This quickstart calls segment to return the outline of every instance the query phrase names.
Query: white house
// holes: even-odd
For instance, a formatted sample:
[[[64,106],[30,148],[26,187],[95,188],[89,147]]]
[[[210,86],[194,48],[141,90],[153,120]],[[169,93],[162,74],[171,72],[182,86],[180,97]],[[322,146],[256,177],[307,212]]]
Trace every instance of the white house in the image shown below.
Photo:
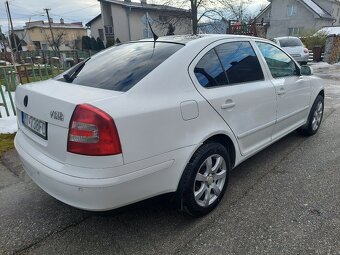
[[[192,32],[192,28],[190,16],[190,12],[184,9],[163,5],[149,4],[144,0],[141,2],[131,2],[131,0],[120,1],[118,0],[99,0],[101,5],[101,14],[97,16],[86,24],[91,30],[91,36],[100,38],[104,41],[111,40],[115,40],[119,39],[120,42],[124,42],[133,40],[137,40],[145,38],[152,37],[151,31],[147,21],[148,19],[152,26],[153,31],[159,36],[163,36],[167,34],[170,23],[174,28],[174,34],[187,34]]]
[[[321,28],[327,26],[334,26],[340,24],[340,1],[336,0],[267,0],[270,2],[268,6],[262,10],[256,19],[259,22],[263,21],[267,27],[267,37],[272,38],[282,36],[299,36],[309,32],[315,32]]]

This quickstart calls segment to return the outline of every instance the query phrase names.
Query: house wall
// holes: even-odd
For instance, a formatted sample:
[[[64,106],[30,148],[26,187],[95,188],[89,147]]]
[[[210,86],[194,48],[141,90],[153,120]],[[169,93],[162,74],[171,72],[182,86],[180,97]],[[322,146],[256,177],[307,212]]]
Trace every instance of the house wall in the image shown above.
[[[161,14],[155,11],[147,11],[151,25],[153,30],[158,36],[163,36],[167,35],[169,23],[172,23],[175,28],[174,34],[187,34],[191,33],[192,27],[191,29],[191,24],[190,19],[174,17],[171,13],[162,12]],[[148,37],[152,37],[152,34],[148,25],[146,22],[146,16],[144,11],[140,10],[132,10],[130,14],[130,20],[131,40],[138,40],[143,39]],[[159,21],[159,15],[166,17],[167,21]]]
[[[340,2],[334,2],[333,5],[332,9],[332,13],[333,17],[337,20],[334,22],[334,26],[339,26],[340,24]]]
[[[130,36],[131,31],[129,31],[129,25],[128,14],[127,9],[122,6],[115,5],[111,5],[110,7],[112,15],[111,19],[111,23],[113,23],[113,30],[115,37],[115,39],[120,38],[118,39],[122,42],[133,40]],[[104,23],[105,26],[108,23]],[[130,27],[131,29],[131,24]]]
[[[339,25],[340,23],[340,3],[339,1],[329,0],[313,0],[318,4],[324,9],[332,15],[336,20],[334,23],[334,25]]]
[[[99,29],[103,29],[104,31],[103,23],[101,18],[97,18],[97,19],[91,22],[91,27],[90,29],[91,33],[91,37],[94,37],[96,40],[99,36]]]
[[[40,44],[46,44],[47,50],[53,50],[48,44],[48,38],[51,38],[51,33],[49,28],[41,27],[32,27],[34,28],[29,28],[23,32],[21,30],[17,33],[20,39],[24,40],[27,44],[27,50],[37,50],[33,42],[40,42]],[[57,40],[58,35],[62,33],[66,33],[63,37],[63,41],[64,43],[60,46],[60,50],[71,50],[74,46],[75,40],[81,40],[82,36],[86,36],[86,30],[83,28],[53,28],[53,34]]]
[[[108,25],[112,24],[115,39],[119,38],[120,42],[124,42],[132,40],[138,40],[146,38],[147,36],[152,37],[151,32],[146,22],[146,16],[143,10],[134,8],[130,8],[123,6],[113,4],[107,5],[109,4],[101,1],[102,17],[102,21],[104,25]],[[183,18],[181,19],[173,17],[171,12],[158,11],[148,10],[149,19],[154,31],[158,36],[165,36],[168,30],[168,26],[170,22],[175,26],[175,30],[174,34],[188,34],[192,32],[191,26],[191,22],[189,18]],[[166,16],[169,23],[165,22],[159,22],[159,15]],[[91,25],[91,32],[92,30],[92,23]]]
[[[324,26],[328,26],[332,25],[332,20],[327,20],[318,18],[318,16],[312,12],[299,2],[295,0],[272,0],[271,15],[270,26],[267,32],[267,37],[271,38],[289,35],[289,28],[303,28],[304,32],[312,31],[316,31]],[[288,16],[287,6],[294,3],[297,7],[297,14],[294,16]]]
[[[256,22],[261,22],[263,20],[265,22],[269,22],[271,17],[271,7],[270,7],[260,15],[257,17]]]

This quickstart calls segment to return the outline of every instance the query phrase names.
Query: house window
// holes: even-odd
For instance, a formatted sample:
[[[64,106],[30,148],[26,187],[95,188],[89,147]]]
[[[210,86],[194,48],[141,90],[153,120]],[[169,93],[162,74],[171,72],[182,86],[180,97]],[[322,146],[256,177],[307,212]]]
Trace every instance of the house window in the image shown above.
[[[112,35],[113,33],[113,27],[111,26],[104,26],[106,36],[107,35]]]
[[[104,41],[104,33],[103,29],[98,29],[99,38],[103,41]]]
[[[40,41],[33,41],[33,43],[35,47],[36,50],[40,50],[41,48],[41,46]]]
[[[293,16],[297,15],[297,6],[295,5],[288,5],[287,8],[287,12],[288,16]]]
[[[298,27],[296,28],[289,28],[289,36],[297,36],[301,35],[301,33],[303,29],[304,28],[300,28]]]
[[[43,51],[47,51],[48,49],[48,45],[45,43],[41,43],[41,48]]]

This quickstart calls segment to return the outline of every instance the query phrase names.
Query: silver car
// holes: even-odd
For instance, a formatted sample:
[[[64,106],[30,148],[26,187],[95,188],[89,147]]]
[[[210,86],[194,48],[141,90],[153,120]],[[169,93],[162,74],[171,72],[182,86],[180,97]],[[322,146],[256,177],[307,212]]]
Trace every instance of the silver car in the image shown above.
[[[298,62],[302,65],[306,65],[308,61],[309,57],[309,52],[307,48],[305,48],[305,47],[300,39],[296,37],[277,37],[279,38],[274,38],[273,41],[286,51],[288,53]]]

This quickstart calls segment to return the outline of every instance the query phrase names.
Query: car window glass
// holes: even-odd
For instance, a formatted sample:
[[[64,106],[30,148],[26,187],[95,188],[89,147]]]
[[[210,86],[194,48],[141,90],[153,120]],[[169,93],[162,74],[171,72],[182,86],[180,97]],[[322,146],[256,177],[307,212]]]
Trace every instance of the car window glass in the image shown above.
[[[279,39],[280,45],[282,47],[296,47],[303,46],[301,41],[297,38],[282,38],[284,39]]]
[[[298,75],[298,71],[296,65],[292,59],[281,50],[278,48],[270,44],[261,42],[256,42],[261,52],[264,57],[267,64],[273,77],[273,78],[277,78],[281,77]]]
[[[212,49],[202,57],[203,58],[199,61],[194,70],[195,75],[200,84],[204,87],[213,87],[220,86],[228,84],[224,71],[214,49]]]
[[[153,42],[139,42],[137,43],[128,43],[112,47],[93,56],[85,62],[83,62],[79,71],[70,78],[66,77],[70,73],[71,69],[60,75],[55,78],[57,80],[85,86],[124,92],[128,90],[136,84],[170,56],[183,47],[183,45],[171,43],[156,43],[155,48]]]
[[[234,84],[248,82],[263,80],[264,76],[258,59],[252,47],[249,42],[232,42],[226,43],[220,45],[215,48],[218,55],[222,63],[224,69],[226,73],[229,84]]]

